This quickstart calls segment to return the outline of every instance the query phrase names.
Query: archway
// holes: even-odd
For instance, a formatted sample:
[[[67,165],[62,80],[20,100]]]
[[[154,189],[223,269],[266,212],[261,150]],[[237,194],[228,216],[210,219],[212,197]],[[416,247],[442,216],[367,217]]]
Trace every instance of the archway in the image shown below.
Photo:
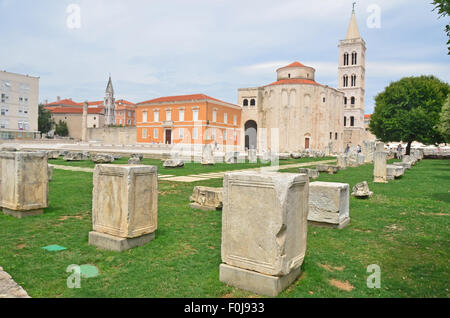
[[[245,148],[248,149],[257,149],[257,125],[255,121],[251,120],[250,120],[245,123]]]

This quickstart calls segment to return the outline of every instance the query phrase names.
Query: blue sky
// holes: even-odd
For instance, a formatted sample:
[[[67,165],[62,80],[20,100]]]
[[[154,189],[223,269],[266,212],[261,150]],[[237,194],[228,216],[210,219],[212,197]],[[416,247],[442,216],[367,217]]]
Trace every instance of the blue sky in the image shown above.
[[[53,101],[59,96],[77,101],[103,99],[109,72],[112,76],[117,99],[122,98],[138,102],[162,96],[201,93],[236,104],[238,88],[265,85],[276,80],[276,69],[295,60],[316,68],[316,81],[333,87],[337,87],[337,42],[345,37],[351,13],[352,0],[323,0],[319,1],[289,0],[127,0],[0,0],[0,69],[40,77],[40,101]],[[366,94],[366,113],[373,113],[374,97],[390,83],[404,76],[432,74],[445,81],[450,82],[450,58],[447,54],[445,26],[449,18],[439,18],[429,0],[369,0],[357,2],[356,10],[360,33],[367,43]],[[73,29],[67,28],[67,8],[72,3],[80,6],[81,28]],[[366,21],[372,13],[366,10],[372,4],[377,4],[381,10],[381,28],[370,28]]]

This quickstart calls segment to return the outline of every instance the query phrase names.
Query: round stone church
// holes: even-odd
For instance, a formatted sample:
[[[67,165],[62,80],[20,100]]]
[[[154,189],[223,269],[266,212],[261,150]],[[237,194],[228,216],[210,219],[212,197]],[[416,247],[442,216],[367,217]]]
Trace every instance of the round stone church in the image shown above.
[[[297,62],[277,69],[277,81],[261,87],[251,88],[243,88],[238,90],[238,102],[242,107],[242,123],[246,149],[257,149],[261,151],[267,149],[273,152],[288,152],[301,151],[306,149],[317,150],[323,150],[328,149],[332,152],[339,152],[344,150],[344,93],[315,81],[315,69]]]

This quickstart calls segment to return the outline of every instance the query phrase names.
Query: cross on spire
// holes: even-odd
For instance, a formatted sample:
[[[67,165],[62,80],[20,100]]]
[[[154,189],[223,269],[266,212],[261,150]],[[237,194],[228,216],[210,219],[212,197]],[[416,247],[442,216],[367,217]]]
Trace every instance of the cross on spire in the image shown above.
[[[356,2],[353,2],[352,6],[353,4],[353,7],[352,12],[355,13],[355,8]]]

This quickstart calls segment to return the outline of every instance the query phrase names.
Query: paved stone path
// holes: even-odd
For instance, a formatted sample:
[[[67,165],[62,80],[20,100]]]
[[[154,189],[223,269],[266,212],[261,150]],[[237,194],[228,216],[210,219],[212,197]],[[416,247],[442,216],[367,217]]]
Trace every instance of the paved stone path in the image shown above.
[[[256,168],[245,169],[237,170],[233,170],[231,172],[250,171],[275,171],[289,169],[294,168],[298,168],[307,166],[311,166],[319,164],[324,164],[331,163],[336,161],[336,159],[330,159],[332,160],[327,160],[312,162],[302,163],[290,164],[275,166],[271,166]],[[224,174],[231,171],[222,171],[224,172],[208,173],[193,175],[183,176],[167,177],[163,179],[167,181],[180,182],[188,182],[186,183],[212,179],[223,178]]]
[[[213,179],[223,178],[224,174],[231,171],[216,172],[199,174],[184,176],[162,175],[158,175],[158,178],[163,180],[175,182],[185,182],[187,183]],[[301,167],[317,165],[318,164],[324,164],[331,163],[336,161],[336,159],[330,159],[332,160],[327,160],[311,162],[291,164],[253,168],[237,170],[232,170],[233,172],[248,171],[275,171]],[[84,168],[71,166],[55,165],[49,165],[54,167],[54,169],[66,170],[73,171],[94,172],[94,168]]]
[[[31,298],[24,289],[15,282],[9,274],[4,271],[2,267],[0,267],[0,298]]]

